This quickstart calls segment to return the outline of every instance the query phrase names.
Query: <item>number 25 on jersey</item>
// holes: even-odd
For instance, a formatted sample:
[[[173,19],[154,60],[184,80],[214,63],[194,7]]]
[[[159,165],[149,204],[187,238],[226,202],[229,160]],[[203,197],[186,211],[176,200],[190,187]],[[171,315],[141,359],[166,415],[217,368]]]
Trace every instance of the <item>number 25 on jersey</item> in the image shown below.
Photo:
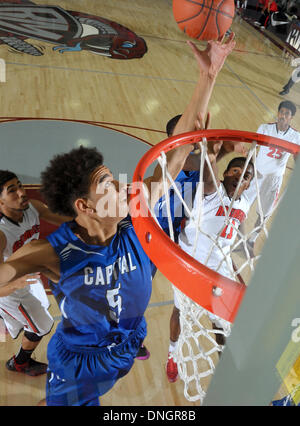
[[[269,151],[267,155],[268,156],[275,159],[279,159],[281,158],[283,153],[281,149],[269,147]]]

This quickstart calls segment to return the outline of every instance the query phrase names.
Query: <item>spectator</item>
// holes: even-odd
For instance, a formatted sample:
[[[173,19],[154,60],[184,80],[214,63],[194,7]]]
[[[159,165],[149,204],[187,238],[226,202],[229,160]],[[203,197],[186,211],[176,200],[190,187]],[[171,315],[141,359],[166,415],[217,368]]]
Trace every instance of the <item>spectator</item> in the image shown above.
[[[297,68],[293,73],[289,80],[279,93],[279,95],[284,95],[288,94],[290,90],[293,86],[296,83],[300,81],[300,68]]]
[[[271,14],[278,11],[277,5],[275,1],[276,0],[266,0],[266,1],[262,10],[262,13],[258,21],[255,21],[254,24],[256,26],[261,27],[262,30],[264,30],[268,24]]]

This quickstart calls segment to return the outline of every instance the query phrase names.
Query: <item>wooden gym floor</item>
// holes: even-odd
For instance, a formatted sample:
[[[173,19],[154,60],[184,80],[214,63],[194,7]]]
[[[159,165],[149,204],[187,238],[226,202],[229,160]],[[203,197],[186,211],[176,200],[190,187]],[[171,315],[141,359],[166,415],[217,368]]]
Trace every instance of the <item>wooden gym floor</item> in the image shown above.
[[[172,0],[104,0],[98,1],[62,0],[58,3],[61,8],[95,15],[118,23],[130,29],[145,40],[148,48],[147,53],[140,59],[123,60],[113,59],[86,51],[61,53],[53,48],[53,44],[26,38],[44,54],[35,56],[19,52],[5,44],[0,45],[0,57],[6,62],[6,82],[0,83],[1,117],[24,117],[96,121],[118,131],[124,132],[151,144],[155,144],[164,138],[165,125],[170,118],[182,112],[189,99],[198,76],[197,69],[191,50],[186,43],[188,37],[179,30],[172,17]],[[261,123],[274,121],[279,103],[283,98],[277,94],[290,77],[292,69],[289,64],[288,52],[284,53],[259,32],[237,16],[232,26],[237,42],[235,50],[228,59],[218,78],[209,108],[212,118],[212,128],[222,128],[255,131]],[[173,292],[170,285],[159,272],[154,280],[152,300],[146,314],[149,329],[146,344],[152,354],[148,361],[136,361],[131,372],[100,400],[103,406],[170,406],[199,405],[187,401],[183,395],[183,385],[180,380],[173,385],[167,381],[165,370],[169,341],[169,320],[172,309]],[[35,406],[45,395],[45,377],[32,378],[9,372],[5,368],[5,361],[19,348],[20,336],[15,342],[2,330],[0,348],[0,406]],[[26,147],[31,154],[33,163],[43,162],[42,153],[26,136]],[[47,335],[36,351],[36,359],[46,362]],[[21,139],[11,153],[12,163],[22,165],[22,157],[19,153],[18,144],[23,145]],[[286,98],[291,100],[299,106],[300,85],[296,85]],[[58,324],[60,314],[53,296],[49,295],[51,303],[51,312]],[[300,129],[300,114],[298,111],[293,122],[294,127]],[[53,1],[39,0],[38,5],[53,5]],[[287,179],[293,167],[292,159],[286,173]],[[197,46],[205,46],[200,41]],[[6,162],[6,168],[12,167]]]

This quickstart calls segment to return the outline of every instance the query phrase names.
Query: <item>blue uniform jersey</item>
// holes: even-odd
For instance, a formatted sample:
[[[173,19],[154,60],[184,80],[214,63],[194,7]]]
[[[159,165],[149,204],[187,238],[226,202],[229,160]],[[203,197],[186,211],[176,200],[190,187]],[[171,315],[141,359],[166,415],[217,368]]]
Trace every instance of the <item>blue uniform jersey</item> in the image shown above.
[[[199,181],[199,171],[181,171],[177,177],[175,183],[182,197],[185,201],[187,205],[191,208],[194,194],[196,190],[196,186]],[[169,193],[171,220],[173,225],[174,237],[176,243],[178,239],[178,236],[181,230],[182,221],[185,217],[184,206],[173,188],[170,188]],[[156,204],[154,211],[159,223],[165,233],[170,236],[166,203],[164,195]]]
[[[82,346],[107,347],[118,344],[125,340],[140,323],[149,302],[151,294],[153,264],[145,253],[136,235],[131,222],[130,216],[119,223],[118,230],[109,245],[105,246],[88,245],[78,238],[73,232],[75,222],[64,223],[60,228],[47,237],[60,259],[60,281],[55,285],[54,294],[60,298],[59,303],[62,316],[62,320],[57,329],[66,344]]]

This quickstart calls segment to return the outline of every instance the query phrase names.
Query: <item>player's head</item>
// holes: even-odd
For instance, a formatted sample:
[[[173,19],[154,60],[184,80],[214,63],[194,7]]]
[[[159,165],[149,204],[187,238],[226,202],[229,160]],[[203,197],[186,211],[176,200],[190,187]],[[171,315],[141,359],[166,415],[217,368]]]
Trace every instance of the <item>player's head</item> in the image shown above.
[[[293,117],[296,113],[296,105],[291,101],[286,100],[281,102],[278,107],[278,112],[283,108],[289,109],[291,113],[291,114]]]
[[[103,155],[95,148],[87,148],[82,146],[67,153],[57,155],[51,160],[49,165],[41,175],[41,191],[49,208],[54,212],[60,214],[75,217],[79,215],[84,215],[96,217],[101,217],[99,211],[102,207],[102,215],[110,216],[113,218],[119,218],[119,212],[118,208],[121,202],[123,208],[128,208],[127,203],[127,192],[123,191],[119,182],[115,181],[111,173],[107,167],[103,165]],[[109,204],[107,208],[112,210],[105,210],[105,203]],[[127,210],[123,216],[127,214]],[[100,202],[103,201],[102,206]]]
[[[232,197],[238,185],[239,180],[243,172],[246,160],[246,157],[234,157],[228,164],[226,169],[223,174],[224,178],[223,183],[225,187],[227,193],[229,197]],[[237,196],[239,198],[244,190],[248,189],[250,185],[252,179],[254,175],[254,166],[251,160],[250,160],[244,174]]]
[[[90,186],[90,176],[94,170],[103,164],[103,156],[94,148],[86,148],[81,146],[67,153],[59,154],[53,157],[48,166],[41,174],[41,191],[49,208],[54,212],[60,214],[74,217],[77,215],[74,209],[74,201],[78,198],[88,197]]]
[[[26,195],[26,192],[22,184],[14,172],[7,170],[0,170],[0,211],[5,214],[9,215],[11,211],[22,211],[28,208],[28,199]]]
[[[0,195],[1,197],[4,187],[4,185],[9,181],[13,179],[16,179],[17,177],[14,173],[8,170],[0,170]]]
[[[279,104],[278,109],[278,116],[277,125],[279,130],[282,131],[286,131],[290,125],[292,119],[296,113],[296,107],[294,103],[290,101],[286,100],[288,101],[283,101]]]
[[[177,115],[173,117],[173,118],[169,120],[166,126],[166,132],[169,138],[170,137],[173,135],[173,134],[175,127],[182,115]]]

